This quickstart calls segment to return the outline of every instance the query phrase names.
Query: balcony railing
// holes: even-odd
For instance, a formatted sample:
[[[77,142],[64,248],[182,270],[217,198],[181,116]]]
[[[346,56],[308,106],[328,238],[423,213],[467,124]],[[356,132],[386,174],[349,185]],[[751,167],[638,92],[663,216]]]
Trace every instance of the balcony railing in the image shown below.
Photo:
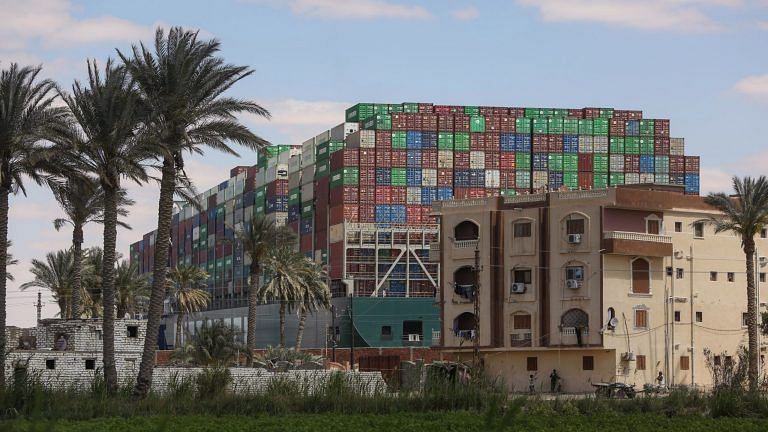
[[[509,196],[504,198],[504,204],[510,204],[525,203],[545,201],[546,197],[544,194],[530,194],[528,195],[523,195]]]
[[[562,192],[558,193],[558,198],[563,200],[584,199],[605,197],[609,194],[607,189],[597,189],[595,190],[572,191],[566,192]]]
[[[474,239],[470,240],[454,240],[453,243],[455,248],[476,248],[478,244],[478,240],[477,239]]]
[[[473,207],[478,206],[485,207],[490,202],[485,198],[478,198],[474,199],[466,199],[454,200],[442,201],[434,203],[433,206],[438,211],[442,208],[450,208]]]
[[[440,342],[441,335],[441,331],[439,330],[432,330],[432,346],[439,346]]]
[[[671,244],[672,240],[671,236],[658,235],[642,233],[619,231],[608,231],[604,233],[604,239],[628,240]]]
[[[568,336],[576,336],[577,332],[575,327],[563,327],[560,332],[561,335]],[[584,336],[589,334],[589,330],[585,328],[582,328],[580,332],[582,336]]]

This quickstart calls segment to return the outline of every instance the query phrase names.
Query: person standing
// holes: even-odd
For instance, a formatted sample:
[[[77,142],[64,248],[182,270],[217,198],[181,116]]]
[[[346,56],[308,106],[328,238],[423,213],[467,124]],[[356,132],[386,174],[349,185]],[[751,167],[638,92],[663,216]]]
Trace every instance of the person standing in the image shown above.
[[[554,392],[559,391],[559,383],[560,377],[555,368],[550,375],[551,393],[556,393]]]
[[[535,378],[534,374],[530,374],[529,379],[529,394],[535,394]]]

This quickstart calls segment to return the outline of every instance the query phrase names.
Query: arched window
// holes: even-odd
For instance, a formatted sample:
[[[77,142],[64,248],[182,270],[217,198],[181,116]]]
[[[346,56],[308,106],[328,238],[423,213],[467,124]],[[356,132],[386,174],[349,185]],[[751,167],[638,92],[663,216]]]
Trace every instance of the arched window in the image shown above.
[[[466,220],[455,226],[454,231],[454,237],[455,241],[459,241],[476,240],[479,238],[479,226],[471,221]]]
[[[458,315],[453,321],[453,328],[455,335],[461,338],[466,339],[474,339],[475,319],[475,315],[469,312],[465,312]]]
[[[646,294],[650,293],[650,265],[647,259],[642,258],[638,258],[632,261],[632,292],[638,294]]]
[[[609,307],[607,311],[607,318],[606,325],[609,330],[614,330],[615,326],[613,321],[616,317],[615,311],[613,307]]]
[[[467,299],[472,299],[474,294],[474,285],[475,277],[474,272],[471,266],[462,266],[454,272],[454,292],[458,295]]]
[[[589,325],[588,320],[588,316],[586,312],[580,309],[575,308],[567,311],[561,316],[561,325],[563,334],[575,334],[579,346],[583,346],[583,335],[587,333]]]
[[[532,318],[530,314],[526,312],[516,312],[511,315],[512,327],[510,342],[512,347],[530,347],[532,340]]]

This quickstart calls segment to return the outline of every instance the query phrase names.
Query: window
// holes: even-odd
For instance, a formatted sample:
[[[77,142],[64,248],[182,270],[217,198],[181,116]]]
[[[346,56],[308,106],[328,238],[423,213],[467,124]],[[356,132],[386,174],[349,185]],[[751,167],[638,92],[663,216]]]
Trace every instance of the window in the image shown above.
[[[674,271],[673,267],[669,266],[667,267],[666,268],[666,275],[670,277],[673,276],[674,272]]]
[[[381,339],[384,340],[391,340],[392,338],[392,330],[391,326],[382,326],[381,329]]]
[[[725,356],[724,362],[725,366],[727,366],[729,367],[733,365],[733,361],[732,356]]]
[[[129,325],[128,327],[127,325],[127,336],[130,338],[137,338],[138,336],[138,326],[133,325]]]
[[[682,232],[683,225],[682,222],[675,222],[675,232]]]
[[[764,228],[760,230],[760,237],[764,239],[767,238],[768,238],[768,229]]]
[[[529,268],[525,270],[514,270],[514,283],[519,283],[530,284],[532,280],[532,272]]]
[[[529,222],[514,223],[514,237],[518,238],[519,237],[531,237],[531,223]]]
[[[766,282],[766,273],[762,272],[760,273],[759,274],[759,281],[763,283]]]
[[[727,278],[728,282],[734,282],[735,278],[735,274],[732,272],[728,272],[727,274]]]
[[[566,221],[566,234],[584,234],[585,230],[585,223],[584,219],[570,219]]]
[[[718,272],[710,272],[710,281],[717,281]]]
[[[572,279],[582,281],[584,280],[584,268],[581,266],[566,266],[566,279]]]
[[[513,328],[516,330],[530,330],[532,322],[531,315],[525,314],[513,315]]]
[[[86,359],[85,362],[85,369],[88,370],[94,370],[95,368],[95,359]]]
[[[680,311],[674,311],[674,321],[676,322],[680,322],[681,318],[681,316]]]
[[[583,356],[582,367],[583,370],[594,370],[594,357],[592,356]]]
[[[677,268],[676,271],[676,278],[678,279],[682,279],[684,276],[684,269],[682,268]]]
[[[635,328],[648,328],[648,311],[644,309],[637,309],[633,312],[635,312]]]
[[[538,370],[537,363],[537,357],[527,357],[527,362],[526,360],[527,367],[526,371],[536,371]]]
[[[647,260],[640,258],[632,261],[632,292],[639,294],[650,294],[650,266]]]
[[[405,339],[410,335],[414,334],[419,335],[419,340],[423,334],[423,324],[421,320],[414,320],[412,321],[403,321],[403,335]]]
[[[687,356],[681,356],[680,359],[680,370],[689,370],[690,364],[690,358]]]
[[[703,312],[699,311],[698,310],[695,314],[696,323],[697,322],[703,322]]]
[[[694,236],[696,238],[703,238],[704,236],[704,223],[702,222],[697,222],[693,224]]]
[[[644,355],[637,355],[636,360],[636,369],[639,370],[646,370],[646,356]]]
[[[477,240],[479,237],[479,229],[478,225],[471,221],[464,221],[455,226],[454,231],[454,236],[456,241]]]
[[[748,327],[749,320],[749,316],[748,313],[742,313],[742,327]]]
[[[651,219],[647,221],[647,233],[656,235],[660,234],[660,220]]]
[[[56,363],[55,359],[46,359],[45,363],[46,365],[46,369],[51,369],[49,370],[55,369],[55,365]]]

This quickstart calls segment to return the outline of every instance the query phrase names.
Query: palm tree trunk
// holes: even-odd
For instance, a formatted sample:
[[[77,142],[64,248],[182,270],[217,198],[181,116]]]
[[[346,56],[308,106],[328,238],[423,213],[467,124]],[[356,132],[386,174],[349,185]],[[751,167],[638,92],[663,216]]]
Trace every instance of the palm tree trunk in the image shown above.
[[[72,248],[73,252],[72,283],[71,303],[70,307],[71,311],[69,318],[78,319],[80,318],[80,298],[82,282],[82,245],[84,236],[82,227],[80,224],[76,224],[73,230]]]
[[[183,326],[184,314],[182,310],[180,309],[177,314],[176,325],[176,331],[174,344],[174,348],[177,349],[182,346],[182,336]]]
[[[258,298],[258,290],[259,268],[257,262],[252,262],[250,270],[251,276],[248,298],[248,320],[246,346],[252,355],[256,347],[256,327]]]
[[[759,365],[760,359],[758,345],[758,314],[756,300],[755,275],[754,263],[755,249],[754,239],[750,238],[744,240],[744,249],[746,257],[747,285],[748,343],[749,349],[748,354],[749,358],[748,369],[749,387],[751,391],[756,391],[758,387],[759,373]]]
[[[296,340],[295,349],[296,351],[300,351],[304,332],[307,315],[305,311],[302,311],[300,316],[300,320],[299,320]]]
[[[157,345],[160,322],[162,315],[169,256],[169,245],[172,217],[173,197],[175,189],[176,171],[173,155],[164,157],[163,163],[158,211],[158,227],[156,240],[152,283],[147,320],[147,330],[134,395],[143,399],[148,393],[151,385]]]
[[[112,393],[117,391],[118,385],[118,380],[115,362],[115,291],[114,286],[116,251],[117,225],[117,189],[114,185],[110,187],[103,185],[104,191],[104,225],[102,283],[103,329],[103,355],[105,383],[108,391]]]
[[[6,286],[7,282],[6,277],[7,270],[6,266],[8,231],[8,218],[9,200],[10,189],[9,185],[3,185],[0,189],[0,336],[0,369],[0,388],[5,388],[6,341]],[[6,181],[10,181],[7,173],[4,177]]]
[[[285,347],[285,329],[286,307],[286,302],[281,300],[280,302],[279,317],[279,329],[280,343],[280,347]]]

